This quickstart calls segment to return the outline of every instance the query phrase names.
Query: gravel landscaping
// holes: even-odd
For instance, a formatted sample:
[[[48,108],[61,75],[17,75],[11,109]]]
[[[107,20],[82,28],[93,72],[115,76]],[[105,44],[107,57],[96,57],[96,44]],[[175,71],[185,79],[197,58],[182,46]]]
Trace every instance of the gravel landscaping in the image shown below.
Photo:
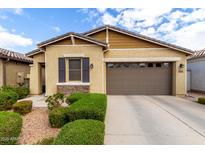
[[[46,108],[33,108],[32,112],[29,113],[22,117],[23,119],[23,125],[21,133],[19,139],[18,144],[36,144],[38,141],[43,139],[44,138],[52,137],[56,137],[60,129],[56,128],[51,128],[48,118],[48,109]]]
[[[5,100],[2,101],[2,107],[8,111],[0,112],[3,114],[0,118],[2,125],[0,132],[0,138],[2,138],[3,144],[33,145],[37,145],[66,144],[89,144],[103,144],[104,138],[104,121],[107,103],[107,99],[106,95],[102,94],[84,94],[78,93],[68,97],[62,94],[58,93],[48,97],[46,100],[44,96],[36,97],[28,97],[17,102],[13,104],[9,104],[9,108],[5,108],[5,102],[10,101],[10,97],[5,97]],[[7,144],[6,139],[10,139]],[[19,117],[19,120],[15,117],[15,116]],[[13,138],[11,137],[15,137],[15,142]],[[68,106],[69,103],[69,108],[64,106]],[[73,102],[70,105],[69,102]],[[12,108],[13,110],[7,110]],[[85,119],[87,120],[80,120]]]

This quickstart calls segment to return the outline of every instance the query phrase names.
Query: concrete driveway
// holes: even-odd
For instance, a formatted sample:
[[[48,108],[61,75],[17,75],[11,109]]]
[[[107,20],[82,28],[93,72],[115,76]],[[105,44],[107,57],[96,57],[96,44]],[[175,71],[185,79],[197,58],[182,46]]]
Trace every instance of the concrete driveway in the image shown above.
[[[196,103],[180,98],[172,96],[128,96],[108,96],[108,105],[106,118],[105,123],[106,123],[105,136],[105,144],[205,144],[205,106]]]

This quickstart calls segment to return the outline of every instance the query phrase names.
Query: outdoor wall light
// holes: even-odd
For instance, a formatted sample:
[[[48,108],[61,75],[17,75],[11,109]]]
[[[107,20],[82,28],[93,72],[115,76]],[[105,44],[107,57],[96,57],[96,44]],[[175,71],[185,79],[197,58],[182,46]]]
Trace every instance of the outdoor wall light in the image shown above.
[[[90,69],[93,69],[94,65],[93,67],[93,64],[90,64]]]
[[[179,72],[183,72],[185,66],[183,65],[185,64],[180,64],[179,67]]]

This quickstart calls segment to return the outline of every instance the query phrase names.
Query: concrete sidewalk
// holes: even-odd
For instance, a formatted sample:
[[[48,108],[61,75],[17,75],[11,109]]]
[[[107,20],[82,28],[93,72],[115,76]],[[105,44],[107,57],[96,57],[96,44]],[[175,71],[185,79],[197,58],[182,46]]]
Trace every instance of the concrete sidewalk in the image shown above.
[[[32,100],[33,102],[33,107],[47,107],[47,103],[45,102],[46,98],[44,95],[32,95],[28,97],[20,100],[18,101],[25,100]]]
[[[32,100],[33,102],[33,107],[46,107],[47,109],[47,103],[45,102],[47,97],[46,97],[43,95],[32,95],[28,97],[20,100],[18,101],[25,100]],[[63,103],[62,106],[67,106],[67,104],[65,103]]]

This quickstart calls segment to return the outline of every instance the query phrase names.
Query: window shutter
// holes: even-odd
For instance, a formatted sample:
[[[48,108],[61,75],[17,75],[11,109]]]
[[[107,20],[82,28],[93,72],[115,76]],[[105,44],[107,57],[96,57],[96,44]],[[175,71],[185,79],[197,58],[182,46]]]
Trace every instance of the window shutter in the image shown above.
[[[65,82],[65,58],[59,58],[58,60],[59,74],[59,82]]]
[[[83,58],[83,82],[89,82],[89,58]]]

